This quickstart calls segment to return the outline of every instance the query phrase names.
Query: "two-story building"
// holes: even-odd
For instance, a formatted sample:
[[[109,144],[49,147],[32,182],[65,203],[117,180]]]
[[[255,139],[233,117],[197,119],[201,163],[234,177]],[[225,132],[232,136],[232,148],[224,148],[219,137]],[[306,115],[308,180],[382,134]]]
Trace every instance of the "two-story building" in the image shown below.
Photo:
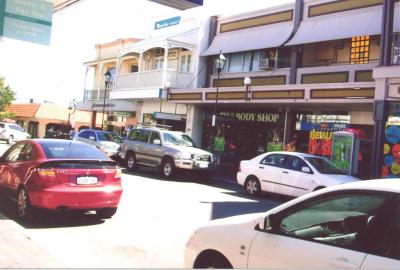
[[[206,87],[179,89],[171,89],[168,98],[171,103],[184,104],[192,108],[193,114],[188,115],[186,131],[199,138],[203,147],[211,149],[213,140],[216,136],[224,144],[217,147],[224,159],[233,161],[250,158],[261,152],[284,149],[285,145],[295,133],[299,139],[298,150],[329,157],[331,154],[332,132],[350,128],[362,131],[364,140],[361,146],[363,162],[359,169],[360,173],[369,172],[370,164],[376,136],[376,101],[381,98],[382,87],[378,87],[376,80],[386,72],[372,72],[380,64],[382,45],[383,13],[385,7],[394,14],[391,23],[393,42],[391,60],[393,64],[398,63],[399,52],[398,35],[400,31],[400,2],[393,0],[350,0],[342,1],[320,0],[297,0],[296,3],[228,17],[220,17],[211,32],[215,32],[211,45],[200,54],[207,62]],[[213,64],[221,52],[226,59],[225,67],[219,75]],[[214,127],[212,121],[214,113],[218,116]],[[383,84],[388,85],[386,76]],[[399,70],[394,68],[392,74]]]
[[[95,45],[96,51],[95,59],[83,63],[86,67],[84,92],[82,101],[76,104],[77,110],[82,110],[91,112],[92,116],[91,126],[96,128],[96,118],[100,117],[103,121],[103,128],[117,133],[122,134],[128,126],[136,124],[136,112],[137,108],[136,103],[125,100],[110,100],[110,94],[117,75],[117,68],[122,72],[134,72],[136,66],[133,58],[128,56],[126,57],[118,57],[119,50],[127,47],[140,41],[140,39],[130,38],[120,39],[107,43]],[[103,77],[108,71],[111,76],[112,81],[108,86]]]
[[[135,102],[137,106],[136,116],[138,122],[150,122],[172,126],[173,130],[185,130],[187,114],[190,114],[191,106],[166,102],[170,91],[177,89],[199,88],[205,86],[206,59],[200,57],[200,53],[208,47],[208,40],[210,19],[206,14],[203,7],[199,7],[179,12],[166,18],[160,18],[155,21],[149,38],[120,49],[118,55],[114,87],[110,94],[110,100]],[[131,68],[124,68],[128,60]]]

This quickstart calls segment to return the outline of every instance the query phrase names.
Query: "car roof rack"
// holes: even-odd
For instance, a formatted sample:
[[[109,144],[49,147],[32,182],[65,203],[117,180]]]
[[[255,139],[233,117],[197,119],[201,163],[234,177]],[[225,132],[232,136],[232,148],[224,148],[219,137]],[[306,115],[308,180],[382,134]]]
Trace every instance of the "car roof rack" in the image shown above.
[[[137,128],[145,128],[154,129],[169,130],[173,127],[172,126],[159,124],[153,123],[149,123],[143,122],[145,123],[137,123],[136,129]]]

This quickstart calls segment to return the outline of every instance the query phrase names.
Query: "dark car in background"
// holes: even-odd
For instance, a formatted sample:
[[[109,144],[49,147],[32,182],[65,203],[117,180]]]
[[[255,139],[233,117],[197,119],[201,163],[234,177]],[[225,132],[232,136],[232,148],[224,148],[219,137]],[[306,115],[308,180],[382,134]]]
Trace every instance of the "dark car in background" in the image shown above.
[[[103,151],[107,156],[115,160],[118,160],[118,153],[120,149],[122,143],[122,139],[116,134],[112,132],[100,130],[92,129],[83,129],[74,135],[73,140],[81,141],[92,145]]]
[[[46,139],[20,141],[8,149],[0,159],[0,189],[17,201],[17,212],[19,217],[23,219],[33,217],[35,208],[61,211],[66,210],[75,210],[84,211],[95,210],[99,218],[111,218],[116,212],[122,194],[121,179],[121,171],[116,162],[108,158],[103,152],[92,146],[84,143],[68,140]]]

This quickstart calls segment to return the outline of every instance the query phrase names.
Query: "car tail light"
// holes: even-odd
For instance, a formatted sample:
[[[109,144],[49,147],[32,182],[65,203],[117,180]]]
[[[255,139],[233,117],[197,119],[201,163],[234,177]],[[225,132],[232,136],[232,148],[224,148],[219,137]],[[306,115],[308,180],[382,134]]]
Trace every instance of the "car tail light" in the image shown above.
[[[121,178],[122,172],[121,168],[117,166],[116,168],[116,172],[114,176],[114,179],[120,180]]]
[[[53,168],[37,168],[35,170],[38,176],[43,180],[50,182],[56,182],[56,173]]]

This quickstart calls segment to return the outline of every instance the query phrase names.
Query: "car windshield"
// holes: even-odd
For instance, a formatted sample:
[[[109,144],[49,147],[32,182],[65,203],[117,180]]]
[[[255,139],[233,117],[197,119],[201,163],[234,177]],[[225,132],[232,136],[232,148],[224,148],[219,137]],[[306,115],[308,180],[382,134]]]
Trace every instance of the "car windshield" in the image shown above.
[[[49,159],[89,159],[104,160],[108,160],[107,156],[101,151],[91,145],[83,143],[79,143],[72,141],[65,141],[59,140],[61,141],[44,141],[40,142],[40,144],[45,153],[46,157]]]
[[[170,143],[176,145],[194,147],[196,147],[196,145],[192,139],[187,135],[179,133],[163,133],[164,143]]]
[[[346,172],[345,172],[339,168],[332,162],[325,158],[319,157],[305,157],[306,160],[319,172],[323,174],[333,174],[346,175]]]
[[[108,141],[118,143],[122,143],[122,139],[117,135],[115,133],[109,132],[97,132],[98,139],[101,141]]]

